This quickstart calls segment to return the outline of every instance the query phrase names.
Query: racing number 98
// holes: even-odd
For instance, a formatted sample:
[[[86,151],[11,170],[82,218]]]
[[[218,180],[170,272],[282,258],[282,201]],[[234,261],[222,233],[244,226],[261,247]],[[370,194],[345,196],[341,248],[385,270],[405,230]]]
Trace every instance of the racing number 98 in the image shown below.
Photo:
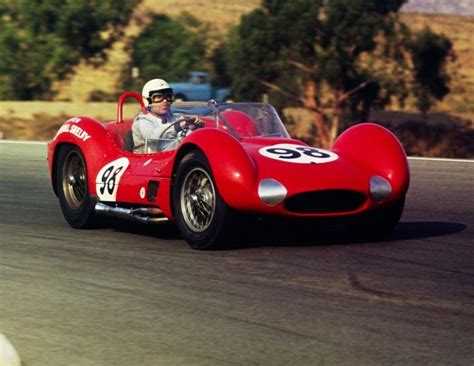
[[[104,171],[101,178],[102,184],[100,188],[100,194],[104,194],[106,187],[109,194],[113,194],[116,182],[116,178],[118,174],[122,171],[123,167],[124,166],[120,166],[114,170],[115,167],[112,165]]]
[[[287,148],[283,148],[277,147],[279,148],[270,148],[266,151],[272,154],[278,155],[278,158],[285,159],[296,159],[301,157],[301,152],[305,155],[310,157],[322,159],[331,157],[330,155],[315,148],[309,147],[297,147],[294,149]]]

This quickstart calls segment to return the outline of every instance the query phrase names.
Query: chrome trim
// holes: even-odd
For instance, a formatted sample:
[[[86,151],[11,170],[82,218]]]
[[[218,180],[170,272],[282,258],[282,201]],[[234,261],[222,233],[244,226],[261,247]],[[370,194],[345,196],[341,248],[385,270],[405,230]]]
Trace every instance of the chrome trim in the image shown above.
[[[264,179],[260,181],[258,188],[258,195],[262,202],[267,205],[272,206],[278,205],[280,203],[286,198],[288,192],[284,185],[274,179],[268,178],[269,179]]]
[[[208,229],[211,224],[216,212],[216,191],[212,180],[207,171],[197,166],[189,172],[184,179],[183,184],[180,190],[180,205],[183,218],[188,228],[196,233],[201,233]]]
[[[381,176],[375,175],[370,178],[370,192],[371,196],[374,201],[379,203],[385,201],[389,196],[392,190],[391,185],[388,180]]]
[[[160,210],[154,207],[146,208],[132,208],[114,207],[98,202],[95,206],[95,211],[97,214],[116,217],[126,219],[137,221],[143,223],[159,223],[168,221],[168,217],[167,219]],[[156,215],[158,216],[151,216]]]
[[[207,104],[213,111],[215,119],[216,124],[215,126],[217,130],[219,128],[220,120],[220,114],[217,108],[218,104],[218,101],[215,99],[210,99],[207,103]]]

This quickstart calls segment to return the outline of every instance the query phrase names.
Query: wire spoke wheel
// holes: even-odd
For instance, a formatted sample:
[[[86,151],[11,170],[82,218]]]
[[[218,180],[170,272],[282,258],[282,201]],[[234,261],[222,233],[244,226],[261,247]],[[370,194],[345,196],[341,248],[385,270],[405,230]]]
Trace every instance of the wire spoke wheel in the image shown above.
[[[189,228],[194,232],[199,233],[205,231],[209,226],[215,214],[216,200],[216,192],[212,180],[207,172],[199,167],[195,167],[185,176],[181,190],[180,199],[181,211],[183,214],[183,218]]]
[[[222,198],[215,181],[212,169],[205,155],[198,149],[187,154],[182,158],[176,171],[172,194],[173,211],[178,228],[184,239],[195,249],[204,250],[223,248],[227,245],[229,235],[232,231],[232,212]]]
[[[94,211],[94,204],[89,194],[88,181],[88,177],[86,161],[82,152],[77,146],[69,145],[65,145],[60,148],[57,159],[56,168],[56,185],[58,189],[58,196],[60,203],[61,209],[66,220],[72,227],[81,229],[94,226],[97,222]]]
[[[67,156],[63,168],[62,182],[65,199],[70,208],[77,211],[81,206],[86,196],[86,168],[82,156],[75,151],[71,151]]]

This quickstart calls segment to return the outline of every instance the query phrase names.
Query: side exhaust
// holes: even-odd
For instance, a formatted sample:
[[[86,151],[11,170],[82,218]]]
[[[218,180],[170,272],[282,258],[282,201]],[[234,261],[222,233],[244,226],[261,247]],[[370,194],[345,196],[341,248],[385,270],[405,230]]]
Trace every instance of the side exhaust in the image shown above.
[[[163,215],[162,211],[157,208],[153,207],[147,208],[133,208],[113,207],[99,202],[95,206],[95,212],[100,215],[116,217],[140,222],[146,224],[167,222],[168,218]]]

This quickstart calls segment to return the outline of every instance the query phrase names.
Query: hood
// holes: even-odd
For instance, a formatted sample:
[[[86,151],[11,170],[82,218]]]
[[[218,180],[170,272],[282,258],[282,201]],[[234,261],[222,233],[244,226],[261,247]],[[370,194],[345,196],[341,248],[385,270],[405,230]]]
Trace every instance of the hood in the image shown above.
[[[311,147],[295,140],[282,140],[268,143],[268,139],[263,143],[242,143],[245,149],[256,164],[258,171],[258,180],[270,178],[277,180],[287,188],[289,195],[308,191],[336,189],[358,191],[367,195],[370,177],[376,173],[365,167],[355,164],[342,156],[331,151]]]

